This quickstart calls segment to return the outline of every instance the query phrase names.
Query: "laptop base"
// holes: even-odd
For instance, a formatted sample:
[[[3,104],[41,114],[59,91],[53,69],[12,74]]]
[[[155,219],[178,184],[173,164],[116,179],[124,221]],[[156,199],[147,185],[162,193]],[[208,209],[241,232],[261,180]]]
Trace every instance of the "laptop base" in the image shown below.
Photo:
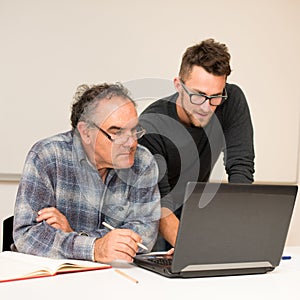
[[[175,273],[170,272],[170,269],[164,267],[158,268],[157,267],[147,263],[148,262],[143,262],[139,261],[138,266],[168,278],[192,278],[211,277],[228,276],[249,275],[260,274],[264,274],[273,270],[274,270],[274,267],[248,268],[250,269],[226,269],[216,270],[194,271],[190,271]]]

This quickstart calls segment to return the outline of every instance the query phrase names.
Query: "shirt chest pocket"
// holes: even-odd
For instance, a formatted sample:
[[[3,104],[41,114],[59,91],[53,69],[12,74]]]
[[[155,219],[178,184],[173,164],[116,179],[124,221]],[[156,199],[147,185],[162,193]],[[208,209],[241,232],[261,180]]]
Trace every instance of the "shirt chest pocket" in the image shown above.
[[[130,203],[125,195],[121,196],[117,196],[113,195],[115,196],[112,196],[108,199],[106,199],[103,206],[102,213],[107,221],[110,221],[111,223],[118,224],[122,223],[127,220],[130,209]]]

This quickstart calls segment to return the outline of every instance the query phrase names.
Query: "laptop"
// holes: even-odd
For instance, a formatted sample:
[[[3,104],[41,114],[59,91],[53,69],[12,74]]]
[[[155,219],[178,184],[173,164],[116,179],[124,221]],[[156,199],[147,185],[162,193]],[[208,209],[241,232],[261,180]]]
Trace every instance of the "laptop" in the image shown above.
[[[173,256],[156,253],[137,255],[133,261],[136,265],[167,277],[182,278],[267,273],[279,265],[284,248],[298,188],[296,185],[243,184],[188,182],[186,188],[181,219]]]

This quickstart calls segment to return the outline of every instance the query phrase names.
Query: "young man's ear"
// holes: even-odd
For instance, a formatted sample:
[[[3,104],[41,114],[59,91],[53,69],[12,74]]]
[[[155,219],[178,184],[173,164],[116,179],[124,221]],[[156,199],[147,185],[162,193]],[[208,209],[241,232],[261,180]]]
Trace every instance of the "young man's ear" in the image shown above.
[[[181,87],[181,85],[179,77],[175,77],[173,81],[174,86],[178,93],[179,91],[180,93]]]
[[[89,128],[87,123],[85,122],[80,121],[77,125],[77,129],[80,135],[82,140],[85,144],[89,144],[91,142],[90,133],[90,128]]]

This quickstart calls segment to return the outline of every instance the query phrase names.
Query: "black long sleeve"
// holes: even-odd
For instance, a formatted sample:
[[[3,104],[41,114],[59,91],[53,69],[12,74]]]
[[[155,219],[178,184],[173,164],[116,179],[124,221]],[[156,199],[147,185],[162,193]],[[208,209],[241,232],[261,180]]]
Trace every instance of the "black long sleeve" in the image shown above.
[[[224,164],[230,182],[237,183],[253,182],[254,164],[253,129],[250,114],[246,99],[241,89],[233,84],[226,84],[228,99],[216,109],[215,113],[207,126],[203,128],[193,127],[187,127],[179,121],[176,110],[177,93],[166,98],[156,101],[143,112],[140,118],[141,124],[148,132],[139,142],[148,148],[156,157],[160,170],[160,179],[159,186],[162,199],[162,206],[174,211],[181,205],[184,198],[185,185],[189,181],[199,181],[204,182],[208,181],[212,170],[221,152],[224,151]]]

